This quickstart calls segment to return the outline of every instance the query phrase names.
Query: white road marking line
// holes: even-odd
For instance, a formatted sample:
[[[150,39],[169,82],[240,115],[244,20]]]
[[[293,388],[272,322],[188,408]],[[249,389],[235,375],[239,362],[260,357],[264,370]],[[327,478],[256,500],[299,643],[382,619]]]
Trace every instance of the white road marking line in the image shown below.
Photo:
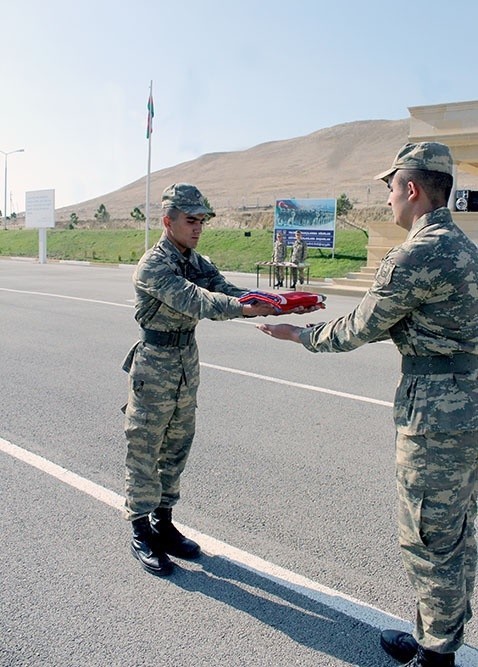
[[[108,305],[125,308],[132,308],[131,305],[114,302],[72,296],[50,293],[13,289],[8,288],[0,287],[0,291],[11,292],[16,293],[50,297],[68,300],[72,300],[76,301],[85,302],[95,303],[104,305]]]
[[[187,533],[189,537],[200,542],[206,553],[228,559],[235,564],[336,611],[381,630],[390,627],[411,632],[411,624],[396,616],[383,611],[348,595],[322,585],[303,576],[211,537],[181,524],[177,523],[179,529]],[[82,477],[42,457],[0,438],[0,451],[34,467],[43,472],[117,510],[122,510],[124,501],[122,496]],[[478,663],[478,650],[465,644],[458,653],[461,667],[475,667]]]
[[[307,390],[341,397],[368,403],[389,407],[393,407],[393,403],[386,401],[328,389],[311,385],[303,384],[271,377],[231,368],[201,362],[201,366],[234,374],[242,375],[261,380]],[[79,301],[96,303],[105,305],[109,305],[126,308],[131,308],[131,305],[99,300],[77,297],[48,293],[12,289],[0,287],[0,291],[3,291],[68,299]]]
[[[393,403],[388,401],[366,397],[348,393],[296,382],[281,379],[232,368],[201,362],[201,366],[213,369],[253,378],[265,381],[316,392],[328,394],[359,401],[389,407],[393,407]]]

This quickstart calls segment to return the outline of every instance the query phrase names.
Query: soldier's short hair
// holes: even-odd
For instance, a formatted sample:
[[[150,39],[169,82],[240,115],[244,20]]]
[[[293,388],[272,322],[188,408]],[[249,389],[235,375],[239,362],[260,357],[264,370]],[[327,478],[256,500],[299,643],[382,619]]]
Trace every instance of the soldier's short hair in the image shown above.
[[[438,207],[445,205],[448,201],[453,187],[453,176],[447,173],[435,171],[427,171],[416,169],[402,169],[395,172],[394,181],[398,180],[402,185],[410,181],[415,183],[422,188],[433,206]]]
[[[172,220],[176,220],[181,212],[178,208],[174,207],[170,207],[166,208],[162,208],[162,215],[163,219],[166,216],[170,217]]]

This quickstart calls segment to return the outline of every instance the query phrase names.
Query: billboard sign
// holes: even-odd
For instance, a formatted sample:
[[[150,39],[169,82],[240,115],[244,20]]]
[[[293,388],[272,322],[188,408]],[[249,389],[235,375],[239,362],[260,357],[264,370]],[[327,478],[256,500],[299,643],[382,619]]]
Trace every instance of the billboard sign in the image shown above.
[[[281,231],[288,247],[294,244],[296,230],[301,231],[303,239],[310,248],[317,248],[334,249],[335,245],[336,210],[336,199],[278,199],[275,204],[274,221],[274,238],[277,231]]]
[[[55,190],[46,190],[30,191],[25,193],[25,227],[30,228],[51,228],[55,227]]]

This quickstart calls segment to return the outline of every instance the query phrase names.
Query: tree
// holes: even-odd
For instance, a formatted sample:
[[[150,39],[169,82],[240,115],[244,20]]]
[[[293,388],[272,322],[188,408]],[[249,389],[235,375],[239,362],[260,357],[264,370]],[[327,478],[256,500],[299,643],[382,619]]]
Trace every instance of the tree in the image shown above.
[[[145,219],[145,214],[141,211],[139,207],[135,207],[130,213],[131,217],[137,222],[139,223],[144,221]]]
[[[70,229],[74,229],[77,225],[79,221],[78,215],[74,212],[73,211],[70,215],[70,220],[68,228]]]
[[[345,193],[342,193],[337,199],[337,216],[344,216],[348,213],[353,209],[353,205]]]
[[[203,195],[204,203],[210,210],[214,212],[214,209],[210,203],[207,197]]]
[[[105,223],[109,222],[110,219],[110,215],[106,208],[104,204],[100,204],[100,205],[94,215],[95,219],[99,222],[101,223]]]

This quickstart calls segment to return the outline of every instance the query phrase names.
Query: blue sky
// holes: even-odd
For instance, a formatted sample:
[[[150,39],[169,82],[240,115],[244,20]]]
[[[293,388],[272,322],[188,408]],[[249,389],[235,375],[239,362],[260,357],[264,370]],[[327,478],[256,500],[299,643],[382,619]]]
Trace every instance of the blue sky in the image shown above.
[[[150,79],[153,83],[155,114],[152,141],[152,171],[193,159],[205,153],[245,149],[260,143],[300,136],[340,123],[369,119],[396,119],[408,117],[408,107],[478,99],[478,77],[476,73],[476,31],[478,11],[477,0],[420,0],[396,2],[343,0],[137,0],[14,0],[1,0],[2,36],[0,126],[0,150],[7,152],[24,147],[25,152],[8,156],[8,210],[24,211],[25,191],[55,188],[57,207],[73,204],[113,191],[145,175],[147,169],[146,110]],[[3,182],[0,178],[0,207],[3,211]],[[4,172],[4,157],[0,153],[0,169]]]

